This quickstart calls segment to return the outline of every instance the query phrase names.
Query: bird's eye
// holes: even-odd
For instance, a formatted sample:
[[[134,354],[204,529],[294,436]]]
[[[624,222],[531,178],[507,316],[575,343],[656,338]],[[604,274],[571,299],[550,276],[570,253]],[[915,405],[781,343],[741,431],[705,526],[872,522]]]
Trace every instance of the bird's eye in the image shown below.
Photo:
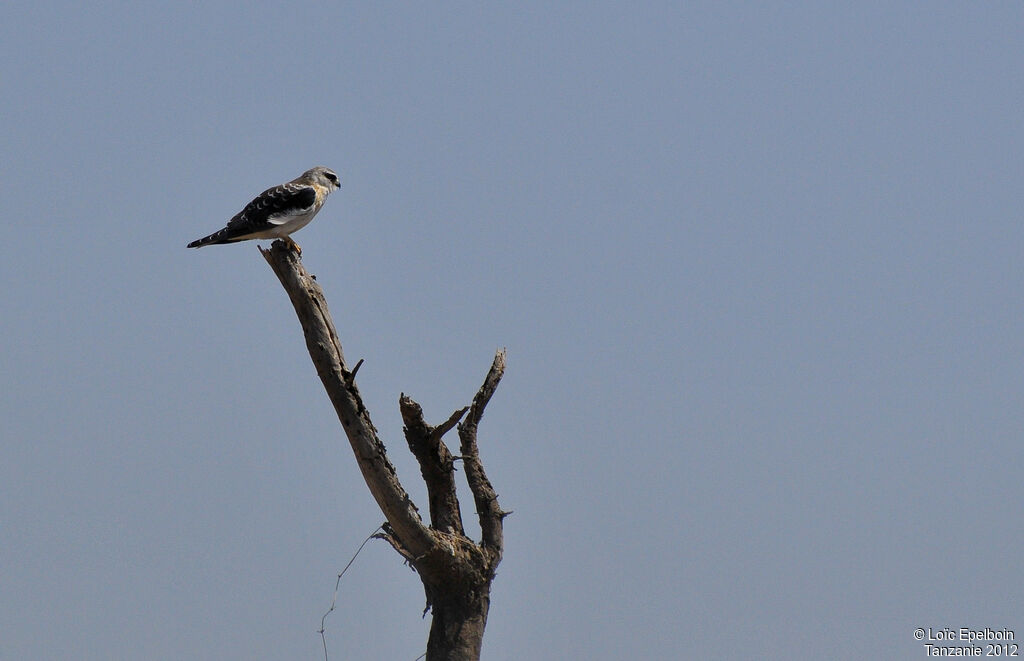
[[[338,179],[337,175],[332,172],[329,172],[325,173],[326,178],[335,183],[337,183]]]

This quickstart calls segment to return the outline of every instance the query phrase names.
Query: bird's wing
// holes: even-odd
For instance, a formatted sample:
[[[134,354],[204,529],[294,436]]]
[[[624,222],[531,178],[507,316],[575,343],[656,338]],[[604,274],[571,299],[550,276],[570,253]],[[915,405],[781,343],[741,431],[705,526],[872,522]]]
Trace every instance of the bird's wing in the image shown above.
[[[289,218],[313,206],[316,199],[316,190],[309,185],[290,182],[266,190],[249,203],[227,223],[226,229],[239,235],[245,234],[285,222]]]

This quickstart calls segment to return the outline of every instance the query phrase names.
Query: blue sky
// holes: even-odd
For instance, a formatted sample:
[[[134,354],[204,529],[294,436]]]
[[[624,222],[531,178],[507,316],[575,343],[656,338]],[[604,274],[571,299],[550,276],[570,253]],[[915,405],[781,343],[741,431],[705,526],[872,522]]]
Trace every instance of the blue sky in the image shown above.
[[[469,402],[499,346],[508,349],[508,372],[481,426],[481,453],[506,510],[506,556],[494,585],[483,658],[488,659],[924,658],[914,628],[1008,627],[1024,638],[1021,585],[1024,346],[1022,190],[1024,8],[1016,3],[432,3],[212,4],[199,8],[102,3],[8,3],[0,12],[0,174],[8,241],[1,264],[0,515],[0,659],[318,659],[324,655],[317,631],[340,568],[381,520],[313,370],[287,298],[253,243],[186,250],[185,243],[219,228],[257,192],[320,164],[338,171],[343,187],[296,238],[327,296],[349,360],[363,359],[359,385],[405,485],[425,511],[424,489],[401,435],[398,393],[414,396],[435,423]],[[370,543],[346,575],[326,631],[331,659],[413,659],[426,648],[420,581],[384,543]]]

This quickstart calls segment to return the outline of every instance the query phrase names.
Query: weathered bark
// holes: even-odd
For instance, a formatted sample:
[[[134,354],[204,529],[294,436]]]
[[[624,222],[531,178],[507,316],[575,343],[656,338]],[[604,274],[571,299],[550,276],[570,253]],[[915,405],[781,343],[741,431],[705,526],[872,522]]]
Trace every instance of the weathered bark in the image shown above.
[[[441,439],[444,434],[456,425],[469,407],[458,410],[442,425],[433,428],[424,421],[422,407],[403,393],[400,397],[399,404],[404,424],[404,432],[410,449],[420,464],[422,475],[427,487],[431,525],[437,530],[457,534],[464,534],[454,475],[454,458]]]
[[[505,370],[505,351],[499,350],[483,383],[470,406],[457,411],[439,426],[426,424],[421,406],[403,394],[399,401],[407,443],[419,463],[427,487],[431,524],[425,526],[414,503],[401,485],[355,384],[355,369],[349,370],[320,285],[304,268],[294,245],[278,240],[261,252],[287,291],[302,327],[311,359],[341,422],[367,486],[387,520],[378,536],[391,544],[417,571],[424,586],[428,610],[433,610],[426,661],[478,661],[490,603],[490,588],[503,552],[502,511],[479,457],[476,438],[479,421]],[[454,480],[454,459],[441,437],[458,425],[461,456],[480,522],[482,538],[478,545],[465,535]]]

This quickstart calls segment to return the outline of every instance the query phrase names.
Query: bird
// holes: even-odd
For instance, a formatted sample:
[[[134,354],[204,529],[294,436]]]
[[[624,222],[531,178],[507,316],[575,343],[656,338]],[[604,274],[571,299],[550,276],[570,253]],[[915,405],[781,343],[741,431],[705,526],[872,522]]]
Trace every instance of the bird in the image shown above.
[[[265,190],[245,206],[241,211],[228,221],[223,229],[189,243],[187,248],[197,248],[210,245],[231,243],[250,239],[279,238],[286,240],[301,255],[301,249],[289,235],[308,224],[319,211],[330,193],[340,188],[339,176],[329,168],[318,166],[308,170],[298,177],[286,183]]]

